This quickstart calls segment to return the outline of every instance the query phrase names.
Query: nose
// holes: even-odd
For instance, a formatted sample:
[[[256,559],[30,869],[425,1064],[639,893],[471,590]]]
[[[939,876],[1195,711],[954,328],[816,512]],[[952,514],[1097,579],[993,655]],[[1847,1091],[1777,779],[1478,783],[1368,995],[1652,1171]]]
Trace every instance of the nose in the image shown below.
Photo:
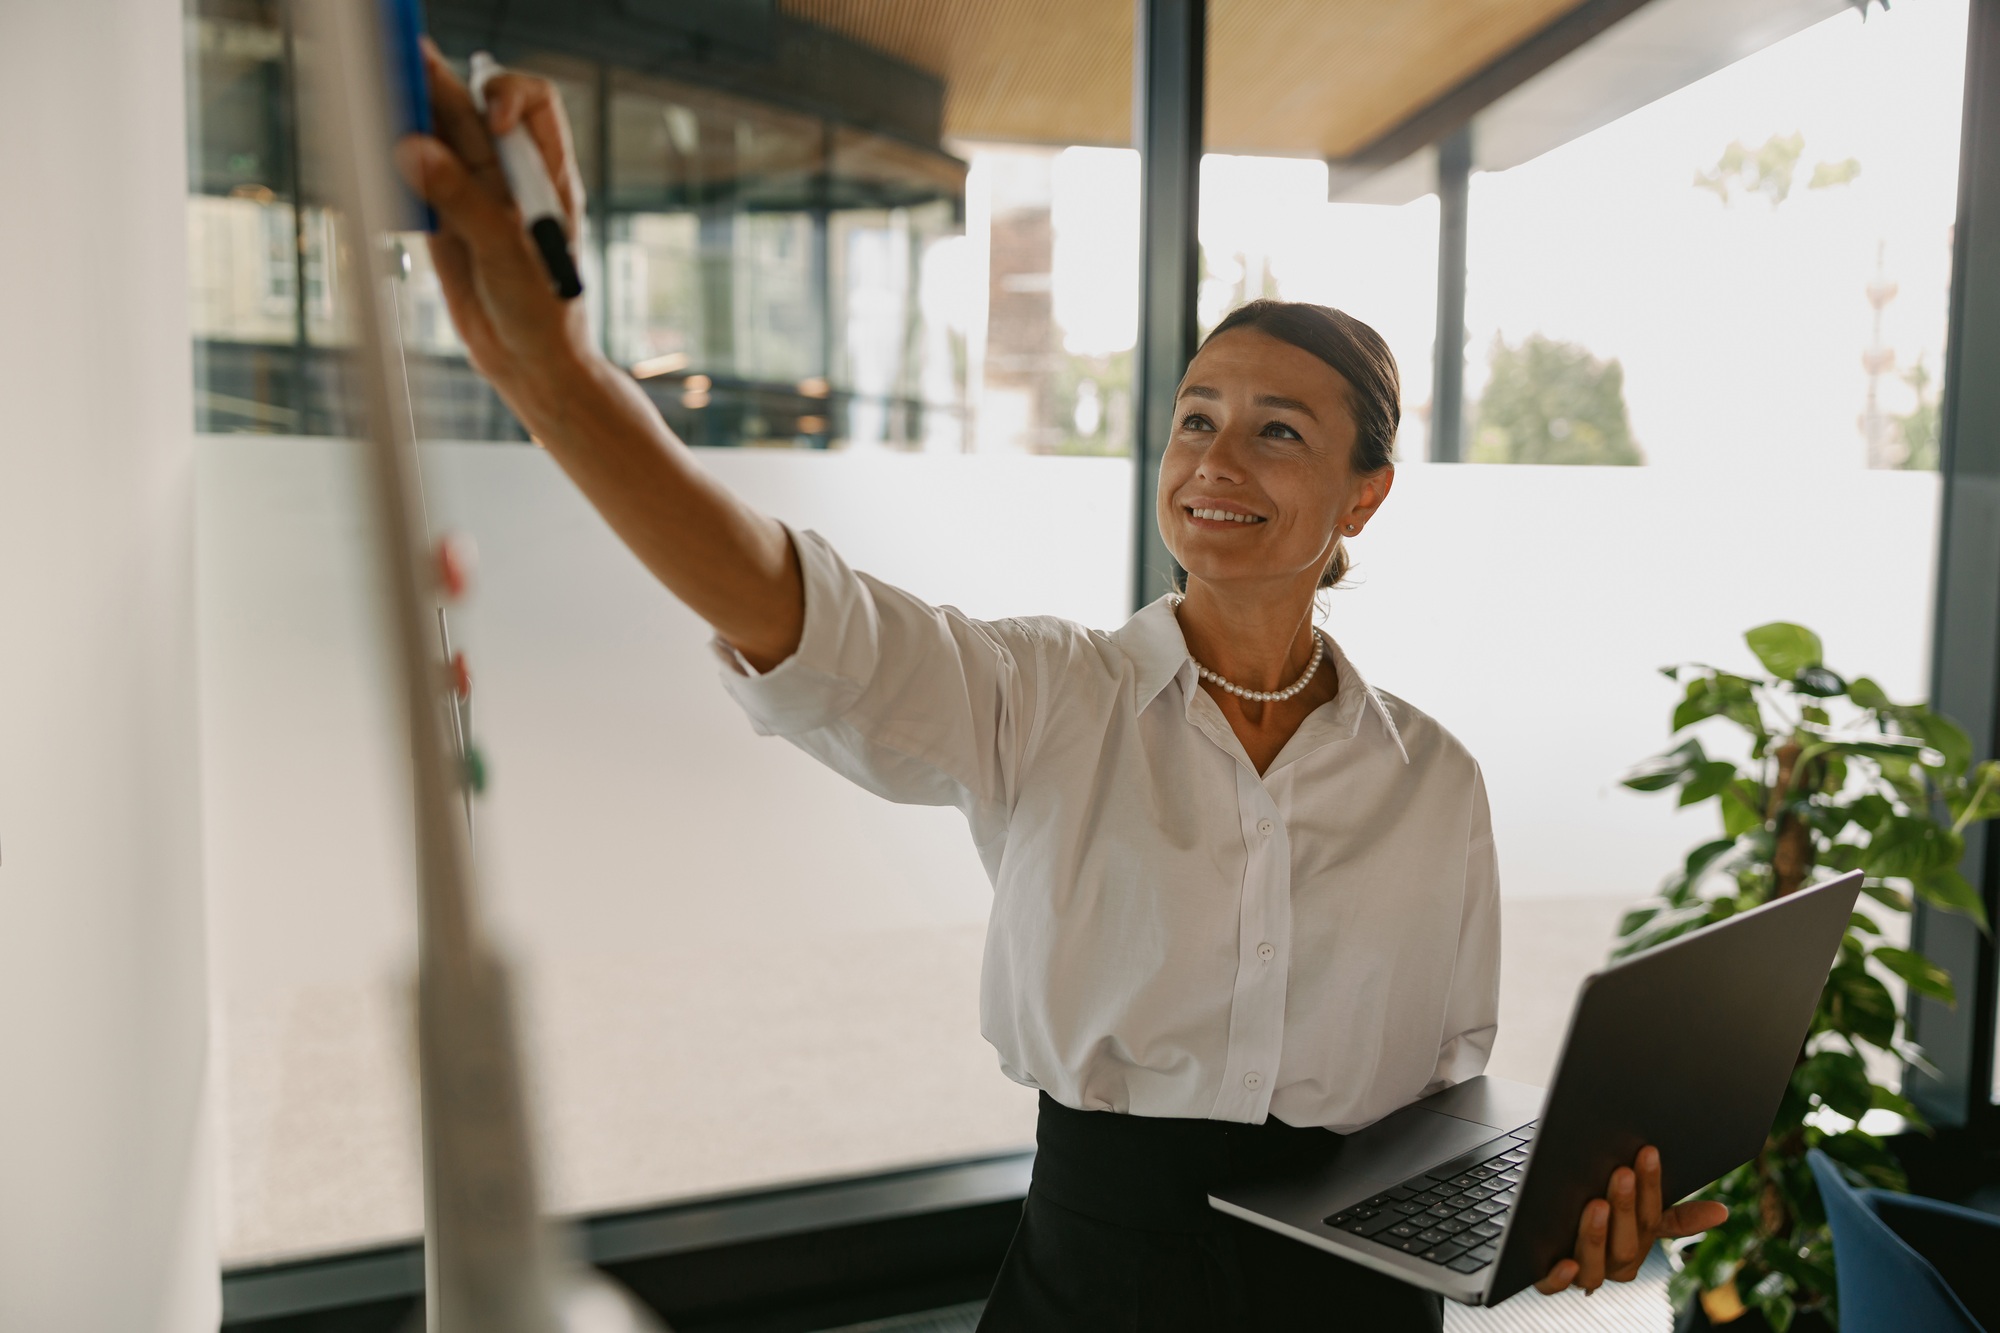
[[[1246,479],[1245,457],[1239,433],[1225,428],[1214,435],[1202,453],[1196,472],[1198,477],[1206,481],[1240,482]]]

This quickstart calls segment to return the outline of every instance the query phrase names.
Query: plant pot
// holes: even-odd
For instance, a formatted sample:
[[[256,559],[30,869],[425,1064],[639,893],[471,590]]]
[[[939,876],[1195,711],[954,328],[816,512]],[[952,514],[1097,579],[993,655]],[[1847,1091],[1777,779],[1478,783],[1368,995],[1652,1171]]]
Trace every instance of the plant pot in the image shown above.
[[[1677,1314],[1673,1333],[1709,1333],[1712,1329],[1726,1333],[1771,1333],[1771,1326],[1761,1313],[1751,1310],[1725,1324],[1714,1324],[1708,1319],[1699,1301],[1693,1300]],[[1803,1312],[1794,1317],[1788,1333],[1833,1333],[1833,1326],[1821,1313]]]

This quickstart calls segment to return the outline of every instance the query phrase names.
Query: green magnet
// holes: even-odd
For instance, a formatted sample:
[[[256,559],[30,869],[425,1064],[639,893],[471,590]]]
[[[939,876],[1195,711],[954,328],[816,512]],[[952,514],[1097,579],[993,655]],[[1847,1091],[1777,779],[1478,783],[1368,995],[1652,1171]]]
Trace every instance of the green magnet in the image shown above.
[[[484,793],[488,781],[488,771],[484,756],[477,746],[468,745],[463,757],[463,779],[465,784],[476,795]]]

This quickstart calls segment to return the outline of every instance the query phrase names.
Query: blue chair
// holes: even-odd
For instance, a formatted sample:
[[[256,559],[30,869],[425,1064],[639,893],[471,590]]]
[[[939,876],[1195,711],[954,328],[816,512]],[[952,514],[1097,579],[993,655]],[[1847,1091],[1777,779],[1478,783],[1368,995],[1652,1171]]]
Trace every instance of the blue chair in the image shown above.
[[[1921,1197],[1853,1187],[1827,1155],[1816,1150],[1808,1154],[1832,1231],[1842,1333],[1898,1333],[1920,1329],[1928,1333],[2000,1333],[2000,1217]]]

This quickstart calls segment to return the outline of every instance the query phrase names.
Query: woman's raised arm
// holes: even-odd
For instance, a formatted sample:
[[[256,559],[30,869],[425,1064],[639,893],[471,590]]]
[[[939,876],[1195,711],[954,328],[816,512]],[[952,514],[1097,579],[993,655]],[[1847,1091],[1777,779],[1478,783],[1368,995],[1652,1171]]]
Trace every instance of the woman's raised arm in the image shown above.
[[[636,556],[676,595],[760,670],[767,670],[795,652],[803,630],[804,598],[797,558],[785,528],[713,480],[669,429],[639,387],[593,347],[582,301],[560,301],[509,197],[493,137],[525,123],[551,169],[573,238],[584,200],[561,102],[545,80],[503,73],[486,85],[487,111],[482,118],[465,87],[429,43],[425,44],[436,136],[411,136],[398,147],[398,165],[411,186],[433,205],[440,223],[429,244],[452,319],[476,366]]]

